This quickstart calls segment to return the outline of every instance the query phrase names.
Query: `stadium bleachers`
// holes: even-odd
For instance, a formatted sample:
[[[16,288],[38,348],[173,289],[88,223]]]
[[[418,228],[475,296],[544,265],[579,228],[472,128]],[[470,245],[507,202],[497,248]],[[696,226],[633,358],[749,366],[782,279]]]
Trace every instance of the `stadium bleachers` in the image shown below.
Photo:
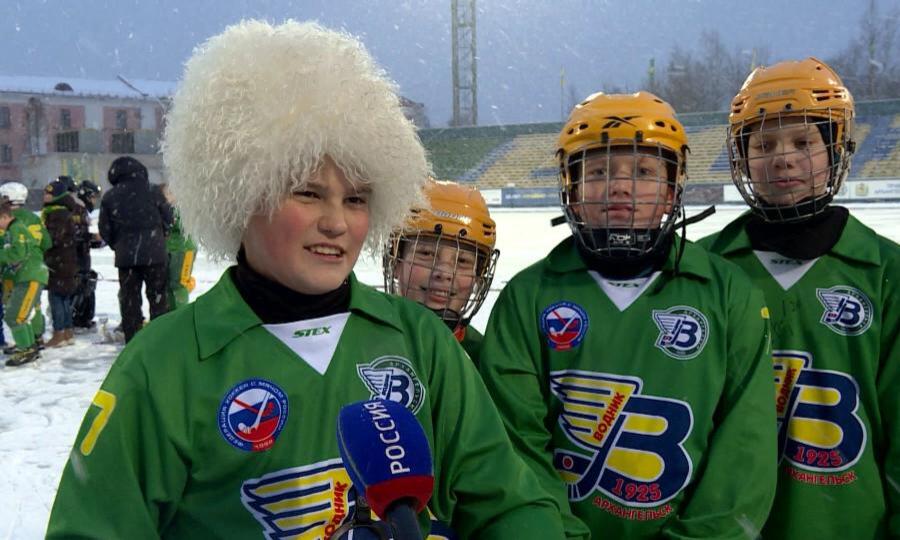
[[[478,185],[489,187],[505,187],[511,184],[517,187],[529,187],[551,185],[555,184],[556,168],[554,153],[557,135],[553,133],[531,134],[517,136],[510,142],[508,151],[483,171]],[[546,174],[548,168],[550,173]],[[541,172],[536,175],[532,173]]]
[[[872,125],[869,143],[860,145],[860,151],[854,159],[854,168],[860,171],[857,176],[865,178],[895,178],[900,176],[900,131],[900,114],[889,117],[880,117]]]
[[[690,151],[688,159],[688,169],[689,181],[698,183],[721,182],[730,180],[730,171],[725,143],[726,125],[715,125],[711,126],[691,126],[684,128],[687,134]]]
[[[428,152],[435,174],[438,178],[464,181],[477,182],[485,164],[490,162],[505,151],[509,138],[499,137],[424,137],[422,138]]]
[[[554,155],[560,123],[429,130],[422,131],[422,139],[428,151],[438,178],[474,183],[481,188],[530,187],[552,187],[556,184],[557,166]],[[858,103],[855,136],[858,149],[853,161],[850,178],[900,178],[900,99],[880,102]],[[688,172],[691,184],[730,183],[730,173],[725,141],[727,113],[695,113],[681,116],[688,136],[691,150]]]

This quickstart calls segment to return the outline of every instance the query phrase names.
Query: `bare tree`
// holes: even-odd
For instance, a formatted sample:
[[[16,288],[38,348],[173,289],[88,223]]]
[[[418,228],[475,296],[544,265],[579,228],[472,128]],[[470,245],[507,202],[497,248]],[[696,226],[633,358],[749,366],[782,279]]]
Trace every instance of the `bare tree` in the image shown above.
[[[768,59],[768,50],[764,48],[755,48],[751,50],[738,50],[728,51],[718,31],[705,31],[701,34],[699,50],[695,53],[676,46],[671,52],[667,64],[660,74],[654,72],[651,80],[650,73],[643,83],[645,87],[653,86],[658,94],[680,112],[712,111],[727,109],[731,100],[753,67]]]
[[[827,62],[837,71],[856,99],[873,99],[896,98],[900,93],[900,41],[898,41],[898,26],[900,26],[900,8],[895,8],[885,16],[880,15],[876,1],[870,0],[868,7],[860,19],[859,33],[844,50]]]
[[[690,51],[684,50],[677,44],[670,56],[663,75],[659,78],[660,96],[671,104],[677,111],[688,112],[702,109],[702,100],[700,87],[704,84],[697,78],[699,63],[695,61]]]

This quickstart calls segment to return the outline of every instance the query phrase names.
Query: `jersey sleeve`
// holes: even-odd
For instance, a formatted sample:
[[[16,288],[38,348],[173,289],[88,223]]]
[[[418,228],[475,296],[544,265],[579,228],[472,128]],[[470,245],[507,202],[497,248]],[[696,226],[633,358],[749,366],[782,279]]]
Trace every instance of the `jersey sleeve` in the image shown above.
[[[23,262],[27,258],[28,252],[28,240],[26,236],[26,230],[18,226],[13,226],[5,232],[3,245],[0,248],[0,264],[5,265],[13,265]]]
[[[164,412],[155,405],[138,362],[128,362],[131,351],[126,347],[93,400],[79,430],[74,446],[64,470],[48,524],[47,538],[159,538],[162,529],[174,513],[176,504],[186,482],[188,467],[179,456],[163,425]]]
[[[441,369],[435,369],[430,386],[434,429],[436,488],[432,507],[442,520],[449,522],[460,538],[503,539],[517,540],[560,539],[564,536],[557,505],[539,484],[533,472],[527,468],[510,443],[499,415],[476,369],[459,344],[448,335],[448,339],[435,341],[436,362],[442,363]]]
[[[526,306],[527,301],[517,297],[515,285],[510,284],[501,291],[490,318],[480,352],[480,369],[482,377],[499,411],[513,445],[528,467],[537,477],[543,489],[553,497],[559,509],[567,538],[589,538],[589,532],[585,524],[571,513],[565,485],[553,465],[550,447],[552,434],[548,422],[549,411],[547,403],[549,388],[542,365],[540,338],[537,326]]]
[[[666,525],[661,537],[671,539],[697,539],[701,538],[738,539],[757,536],[769,513],[774,499],[777,475],[777,428],[773,398],[772,367],[768,313],[762,293],[747,283],[738,287],[741,294],[731,295],[727,315],[728,357],[721,360],[729,363],[726,381],[714,416],[715,427],[709,439],[708,448],[696,472],[694,485],[690,487],[679,514]]]
[[[885,446],[882,470],[886,496],[888,538],[900,538],[900,391],[900,333],[900,287],[895,279],[886,278],[881,306],[883,311],[881,335],[881,355],[876,387],[882,419],[881,431]],[[897,276],[900,269],[895,258],[894,264],[888,264],[884,276]]]

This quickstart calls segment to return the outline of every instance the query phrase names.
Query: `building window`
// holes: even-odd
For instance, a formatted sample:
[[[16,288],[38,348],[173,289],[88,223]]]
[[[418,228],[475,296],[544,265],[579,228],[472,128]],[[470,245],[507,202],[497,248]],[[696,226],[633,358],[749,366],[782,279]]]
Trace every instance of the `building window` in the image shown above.
[[[68,132],[63,132],[56,134],[56,152],[79,152],[79,133],[76,131],[72,131]]]
[[[116,129],[120,129],[122,130],[127,129],[127,110],[116,110],[115,123]]]
[[[111,139],[110,152],[116,154],[130,154],[134,153],[134,138],[133,133],[113,133]]]
[[[0,162],[5,163],[12,163],[13,159],[12,152],[12,146],[3,144],[5,145],[0,145]]]
[[[71,115],[70,110],[66,109],[60,109],[60,124],[62,129],[71,129]]]
[[[5,128],[7,129],[11,127],[10,115],[10,111],[9,107],[5,106],[0,106],[0,128]]]

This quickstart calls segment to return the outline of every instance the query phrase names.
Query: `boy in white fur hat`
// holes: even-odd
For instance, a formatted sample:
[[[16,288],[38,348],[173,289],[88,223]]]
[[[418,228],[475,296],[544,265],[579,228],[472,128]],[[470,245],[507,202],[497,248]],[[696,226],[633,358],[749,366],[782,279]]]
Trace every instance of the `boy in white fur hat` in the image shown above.
[[[560,538],[563,534],[557,508],[512,449],[479,376],[443,323],[424,308],[403,298],[387,296],[359,283],[351,271],[363,247],[377,248],[419,202],[428,166],[413,127],[402,115],[394,88],[357,40],[312,24],[290,22],[277,26],[252,21],[233,26],[198,49],[190,59],[168,120],[164,151],[172,191],[187,232],[215,257],[237,259],[212,289],[191,304],[153,322],[123,350],[88,410],[61,482],[49,523],[48,537],[327,538],[355,511],[356,495],[340,459],[335,434],[337,413],[344,404],[377,397],[398,401],[416,414],[429,439],[436,464],[432,512],[466,538]]]

